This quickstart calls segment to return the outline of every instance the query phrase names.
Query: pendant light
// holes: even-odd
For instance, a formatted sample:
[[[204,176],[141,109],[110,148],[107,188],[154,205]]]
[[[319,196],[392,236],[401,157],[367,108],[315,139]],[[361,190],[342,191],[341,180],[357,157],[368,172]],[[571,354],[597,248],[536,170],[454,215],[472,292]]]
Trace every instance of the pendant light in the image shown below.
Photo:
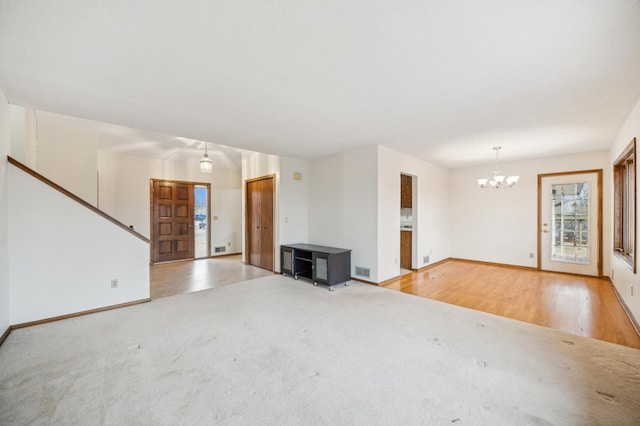
[[[205,142],[205,151],[204,155],[200,160],[200,168],[201,172],[206,173],[211,173],[213,165],[211,160],[208,156],[207,147],[207,142]]]

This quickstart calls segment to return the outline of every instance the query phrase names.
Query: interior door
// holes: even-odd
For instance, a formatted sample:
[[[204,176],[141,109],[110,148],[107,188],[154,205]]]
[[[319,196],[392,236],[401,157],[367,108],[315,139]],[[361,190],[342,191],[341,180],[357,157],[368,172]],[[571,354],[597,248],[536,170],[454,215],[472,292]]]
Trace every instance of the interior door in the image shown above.
[[[153,191],[152,195],[153,203],[153,234],[152,238],[153,244],[153,263],[194,258],[193,205],[193,185],[188,183],[153,180]]]
[[[273,211],[274,179],[271,178],[260,180],[261,184],[261,267],[269,270],[273,270],[274,258],[273,219]]]
[[[247,224],[246,229],[247,241],[246,245],[247,249],[246,263],[273,271],[274,254],[273,227],[273,215],[274,181],[273,176],[251,180],[246,182],[246,220]]]
[[[602,276],[601,222],[602,208],[602,170],[538,175],[539,215],[538,266],[541,270],[597,276]]]
[[[261,234],[260,229],[262,217],[261,215],[262,207],[261,201],[262,197],[261,190],[261,181],[249,181],[246,187],[247,207],[247,263],[256,266],[262,266],[261,251]]]

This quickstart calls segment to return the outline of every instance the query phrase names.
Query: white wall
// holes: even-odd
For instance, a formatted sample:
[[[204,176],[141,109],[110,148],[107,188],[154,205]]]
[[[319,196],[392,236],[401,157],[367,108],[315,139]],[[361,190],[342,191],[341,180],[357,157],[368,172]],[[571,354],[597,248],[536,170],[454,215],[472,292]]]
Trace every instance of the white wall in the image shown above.
[[[451,171],[451,257],[531,267],[537,267],[537,240],[538,236],[537,213],[537,174],[595,169],[603,169],[603,270],[606,275],[609,268],[610,236],[610,213],[611,169],[607,152],[593,152],[518,162],[500,163],[500,170],[507,175],[520,175],[520,181],[512,188],[490,189],[482,189],[477,184],[477,177],[488,177],[492,174],[493,164],[478,167],[455,169]],[[534,253],[534,258],[529,258],[529,253]]]
[[[242,218],[241,211],[241,169],[226,168],[219,165],[214,167],[212,173],[201,173],[197,162],[163,160],[117,154],[99,150],[98,155],[99,185],[99,208],[127,225],[133,225],[135,230],[143,235],[150,238],[150,216],[151,212],[150,195],[150,179],[161,179],[207,183],[211,183],[211,216],[217,216],[217,220],[209,219],[209,229],[211,233],[212,255],[213,247],[225,245],[227,253],[238,253],[242,251],[241,235]]]
[[[62,127],[40,123],[37,130],[37,171],[82,199],[95,206],[97,202],[97,137],[95,133],[86,130]]]
[[[634,274],[625,262],[621,261],[617,256],[611,254],[611,279],[621,297],[638,323],[640,320],[640,280],[638,272]],[[607,167],[611,169],[614,162],[634,137],[638,148],[640,142],[640,100],[631,112],[618,134],[609,154]],[[638,191],[636,202],[636,215],[640,210],[640,191]],[[610,248],[613,247],[613,232],[605,233],[609,238]],[[636,228],[636,246],[640,247],[639,241],[640,232]],[[613,205],[613,194],[611,193],[607,200]],[[631,287],[634,286],[634,294],[631,296]],[[636,176],[636,187],[638,187],[638,176]],[[637,266],[640,273],[640,261]],[[609,180],[613,186],[612,176]],[[610,222],[611,230],[614,225]]]
[[[417,269],[449,257],[449,194],[448,181],[449,171],[443,167],[412,157],[389,148],[380,146],[378,160],[379,165],[378,176],[378,249],[379,282],[399,276],[400,270],[399,264],[400,250],[400,173],[414,176],[414,192],[413,215],[415,224],[412,234],[413,249],[412,254],[412,268]],[[429,256],[429,263],[423,262],[425,256]]]
[[[148,244],[124,230],[18,169],[10,165],[8,175],[10,204],[9,209],[9,239],[11,243],[9,247],[10,315],[11,325],[149,298]],[[110,285],[113,278],[119,279],[119,288],[113,290]]]
[[[373,145],[318,159],[312,161],[310,167],[309,202],[309,243],[352,249],[351,258],[352,276],[356,277],[355,266],[370,268],[371,277],[359,277],[372,282],[378,282],[378,147]]]
[[[0,90],[0,336],[10,327],[10,287],[9,264],[9,213],[8,172],[8,166],[7,157],[10,152],[10,115],[8,102],[3,92]]]
[[[309,165],[308,161],[289,158],[285,157],[280,157],[279,202],[279,218],[280,240],[282,244],[305,243],[308,241],[308,201]],[[300,173],[301,180],[294,180],[294,173]]]
[[[347,248],[345,241],[345,229],[347,225],[346,221],[344,204],[345,190],[345,154],[336,154],[311,161],[309,165],[308,231],[309,243],[321,245]]]
[[[378,243],[378,203],[379,197],[377,185],[378,179],[378,146],[370,146],[353,150],[344,153],[344,181],[343,192],[344,248],[349,248],[353,250],[351,259],[352,273],[355,277],[355,266],[371,267],[371,277],[364,279],[374,282],[380,282],[378,259],[379,248]],[[331,211],[325,211],[326,216],[331,216]]]
[[[15,105],[9,105],[10,119],[11,120],[10,155],[15,159],[33,169],[37,170],[37,136],[38,130],[36,110]]]

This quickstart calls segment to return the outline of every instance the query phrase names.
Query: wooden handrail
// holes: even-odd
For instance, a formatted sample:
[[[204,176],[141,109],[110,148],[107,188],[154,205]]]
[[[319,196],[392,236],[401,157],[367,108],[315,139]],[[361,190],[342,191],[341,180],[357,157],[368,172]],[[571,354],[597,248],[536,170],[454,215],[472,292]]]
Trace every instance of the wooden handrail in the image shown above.
[[[8,162],[18,168],[54,189],[75,201],[85,207],[109,221],[125,230],[136,237],[149,244],[150,240],[141,234],[132,229],[128,226],[121,222],[72,193],[34,170],[9,156],[7,156]]]

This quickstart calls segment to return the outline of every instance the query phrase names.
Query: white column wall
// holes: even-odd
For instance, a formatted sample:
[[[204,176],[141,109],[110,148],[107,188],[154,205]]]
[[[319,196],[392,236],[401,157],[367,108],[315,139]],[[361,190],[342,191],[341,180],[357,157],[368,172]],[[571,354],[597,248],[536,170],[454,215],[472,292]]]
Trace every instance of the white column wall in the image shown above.
[[[0,336],[4,333],[11,324],[10,319],[10,280],[9,269],[10,265],[9,260],[9,204],[8,181],[8,164],[7,157],[10,152],[10,132],[11,122],[10,118],[9,105],[3,92],[0,90]]]
[[[371,282],[378,282],[378,146],[373,145],[311,161],[310,172],[311,178],[309,188],[309,243],[352,249],[351,258],[352,276],[356,277],[355,266],[370,268],[371,277],[358,277]]]
[[[309,213],[308,224],[308,243],[322,245],[348,248],[345,244],[345,229],[347,225],[346,221],[344,204],[345,192],[345,154],[336,154],[311,161],[309,165],[309,190],[308,209]]]
[[[637,323],[640,322],[640,263],[636,259],[637,265],[637,272],[634,274],[627,264],[614,255],[611,255],[611,271],[605,269],[605,273],[609,272],[612,281],[624,302],[631,312]],[[613,164],[633,138],[636,138],[636,146],[640,148],[640,100],[631,112],[618,134],[613,145],[608,157],[607,168],[612,169]],[[640,191],[637,191],[636,200],[636,214],[640,213]],[[613,247],[613,231],[606,234],[611,248]],[[636,248],[640,247],[640,232],[636,228]],[[610,205],[613,205],[613,192],[608,198]],[[638,175],[636,175],[636,188],[638,188]],[[613,230],[612,217],[609,223]],[[613,187],[612,178],[610,176],[609,181]],[[634,290],[632,295],[632,286]]]
[[[414,200],[412,212],[414,218],[412,261],[413,268],[417,269],[449,257],[449,205],[448,170],[442,167],[407,155],[386,147],[380,146],[378,159],[379,163],[378,188],[378,231],[379,235],[378,242],[379,251],[378,258],[380,282],[399,276],[400,270],[399,260],[400,252],[400,174],[414,175]],[[425,256],[429,256],[429,263],[423,261]]]
[[[285,157],[280,157],[280,188],[279,192],[280,214],[278,219],[280,232],[280,240],[282,244],[291,243],[306,243],[308,240],[308,187],[310,178],[309,173],[309,165],[308,161],[289,158]],[[301,180],[294,180],[294,173],[300,173]]]

